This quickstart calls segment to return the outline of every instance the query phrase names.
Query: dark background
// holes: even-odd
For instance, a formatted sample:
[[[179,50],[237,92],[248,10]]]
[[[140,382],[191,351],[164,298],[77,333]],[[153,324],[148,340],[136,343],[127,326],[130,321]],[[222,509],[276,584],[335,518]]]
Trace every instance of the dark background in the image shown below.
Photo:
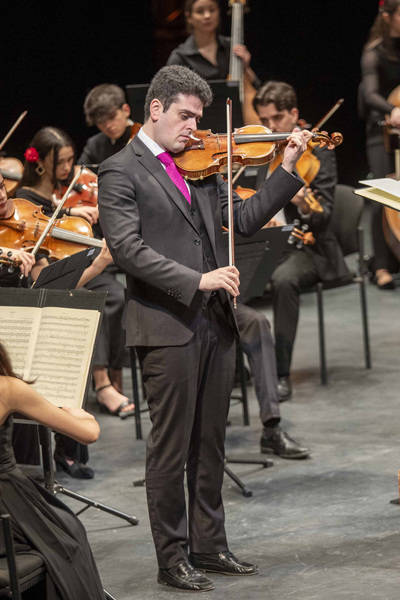
[[[143,0],[65,3],[23,2],[17,1],[1,15],[0,126],[0,140],[25,108],[29,113],[5,148],[9,156],[23,157],[23,153],[36,131],[44,125],[56,126],[66,131],[74,140],[79,155],[87,137],[97,132],[94,128],[88,129],[83,118],[82,106],[86,93],[94,86],[101,83],[115,83],[123,87],[127,84],[147,83],[159,67],[164,65],[172,49],[185,38],[183,15],[178,12],[183,6],[183,0]],[[364,124],[357,117],[357,89],[360,78],[359,64],[362,48],[378,9],[378,0],[357,0],[338,2],[318,0],[291,1],[250,0],[251,11],[245,17],[246,43],[252,55],[252,66],[261,79],[280,79],[290,83],[297,89],[301,117],[314,125],[341,96],[346,102],[325,127],[329,132],[340,131],[344,136],[344,143],[337,151],[340,182],[353,185],[366,175]],[[222,0],[222,33],[229,34],[228,0]]]

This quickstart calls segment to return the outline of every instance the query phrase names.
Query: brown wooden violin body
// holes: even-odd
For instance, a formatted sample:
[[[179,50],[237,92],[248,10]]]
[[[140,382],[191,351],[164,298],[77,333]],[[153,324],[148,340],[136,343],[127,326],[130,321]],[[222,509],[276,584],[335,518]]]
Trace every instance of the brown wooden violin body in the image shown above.
[[[27,251],[32,250],[36,244],[50,219],[42,213],[42,208],[24,199],[13,199],[14,211],[12,216],[6,219],[0,219],[0,245],[13,249],[23,249]],[[93,237],[91,227],[85,219],[78,217],[65,217],[57,220],[43,242],[40,252],[48,255],[50,261],[60,260],[87,248],[103,246],[101,241]]]
[[[87,168],[84,168],[73,189],[64,203],[64,208],[83,206],[97,206],[98,194],[98,188],[97,175]],[[54,205],[57,206],[60,200],[62,199],[68,188],[68,185],[62,185],[54,189],[52,200]],[[81,168],[77,164],[74,168],[74,175]]]
[[[174,155],[174,160],[181,174],[188,179],[194,180],[201,179],[215,173],[224,172],[228,161],[227,156],[227,134],[213,134],[210,130],[205,131],[195,131],[190,137],[183,152]],[[267,128],[261,125],[252,125],[234,130],[232,137],[233,164],[236,169],[242,166],[266,164],[274,158],[276,149],[276,141],[287,139],[291,133],[273,133]],[[330,138],[326,133],[314,132],[314,141],[332,148],[342,143],[344,137],[339,133],[334,133]]]
[[[8,157],[0,157],[0,172],[3,177],[8,197],[12,197],[18,187],[19,183],[21,179],[24,168],[22,162],[16,158]]]

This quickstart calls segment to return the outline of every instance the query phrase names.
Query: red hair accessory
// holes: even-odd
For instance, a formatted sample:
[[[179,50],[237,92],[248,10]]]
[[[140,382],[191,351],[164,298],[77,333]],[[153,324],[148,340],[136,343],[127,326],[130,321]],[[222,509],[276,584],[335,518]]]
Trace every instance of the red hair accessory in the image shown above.
[[[35,147],[30,147],[25,151],[24,156],[27,161],[28,162],[32,163],[37,162],[39,158],[39,154]]]
[[[383,8],[384,4],[385,4],[385,0],[380,0],[379,4],[379,8]]]

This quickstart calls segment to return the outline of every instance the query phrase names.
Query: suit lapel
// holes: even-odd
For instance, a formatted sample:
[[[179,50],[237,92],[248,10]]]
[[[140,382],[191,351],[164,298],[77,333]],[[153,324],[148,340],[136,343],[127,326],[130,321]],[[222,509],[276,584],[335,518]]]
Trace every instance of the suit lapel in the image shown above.
[[[206,191],[203,187],[198,187],[194,185],[192,189],[194,188],[194,192],[196,195],[198,208],[203,218],[203,221],[206,228],[211,243],[215,258],[217,259],[214,219],[213,216],[212,209],[209,197]]]
[[[159,183],[164,190],[171,198],[187,220],[199,235],[199,233],[191,217],[189,210],[189,205],[186,199],[172,181],[160,162],[148,148],[136,136],[131,143],[132,148],[139,157],[139,161],[151,174]]]

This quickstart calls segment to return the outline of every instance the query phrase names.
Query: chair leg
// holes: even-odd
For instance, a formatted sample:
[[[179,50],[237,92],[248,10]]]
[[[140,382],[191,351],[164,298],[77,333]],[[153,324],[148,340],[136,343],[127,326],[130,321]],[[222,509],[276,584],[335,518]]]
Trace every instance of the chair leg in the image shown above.
[[[324,316],[323,313],[323,285],[320,281],[317,286],[317,300],[318,314],[319,336],[320,363],[320,370],[321,384],[326,386],[327,382],[326,353],[325,348]]]
[[[10,583],[10,592],[11,590],[13,600],[21,600],[21,594],[18,576],[16,566],[14,547],[12,537],[12,532],[10,520],[10,516],[7,514],[5,515],[1,515],[2,526],[6,551]]]
[[[241,399],[243,407],[243,423],[246,427],[250,424],[249,417],[248,406],[247,387],[246,382],[244,361],[242,348],[239,344],[237,347],[237,353],[239,368],[242,397]]]
[[[358,229],[359,262],[360,291],[360,295],[362,318],[363,334],[364,346],[365,364],[367,369],[370,369],[372,365],[371,362],[370,343],[369,338],[369,330],[367,306],[365,282],[364,244],[363,228],[359,226]]]
[[[372,366],[370,349],[369,330],[367,304],[365,284],[365,280],[362,275],[359,285],[362,318],[363,336],[364,347],[365,365],[366,369],[371,369]]]

